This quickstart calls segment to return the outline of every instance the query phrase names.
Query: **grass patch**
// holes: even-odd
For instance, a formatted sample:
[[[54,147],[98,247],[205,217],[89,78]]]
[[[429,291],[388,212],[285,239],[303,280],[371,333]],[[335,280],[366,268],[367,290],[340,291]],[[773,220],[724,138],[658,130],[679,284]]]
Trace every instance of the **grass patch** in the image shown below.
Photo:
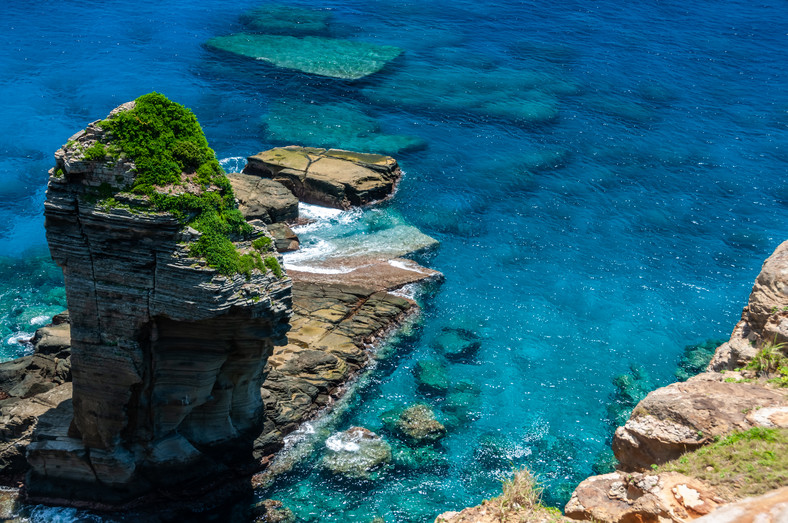
[[[548,521],[565,521],[560,510],[552,507],[547,507],[541,504],[542,489],[533,475],[527,468],[521,468],[514,471],[512,477],[502,481],[502,495],[484,502],[485,507],[494,510],[502,523],[530,521],[539,517],[544,518]]]
[[[788,429],[765,428],[757,427],[747,431],[734,433],[716,442],[690,453],[685,454],[675,460],[658,467],[659,472],[674,471],[703,480],[710,484],[719,488],[722,494],[730,499],[759,495],[788,484]]]

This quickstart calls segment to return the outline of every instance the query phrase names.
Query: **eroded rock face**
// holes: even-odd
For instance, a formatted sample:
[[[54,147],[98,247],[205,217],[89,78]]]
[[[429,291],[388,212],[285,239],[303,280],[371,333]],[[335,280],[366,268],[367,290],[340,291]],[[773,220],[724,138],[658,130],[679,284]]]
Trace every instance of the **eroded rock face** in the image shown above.
[[[249,157],[247,166],[243,169],[244,174],[270,178],[286,186],[302,202],[342,209],[348,209],[352,206],[365,205],[374,201],[383,199],[391,195],[401,174],[398,164],[393,158],[381,155],[358,153],[336,149],[323,149],[293,146],[270,149]]]
[[[764,417],[758,413],[788,410],[788,392],[784,389],[771,389],[755,383],[730,383],[723,381],[723,374],[707,373],[695,377],[686,382],[673,384],[653,391],[636,407],[627,423],[616,430],[613,445],[615,455],[625,469],[644,469],[653,464],[661,464],[678,457],[685,452],[694,450],[712,441],[716,437],[723,436],[735,431],[747,430],[755,426],[779,426],[775,421],[780,417]]]
[[[606,522],[647,522],[660,523],[664,521],[690,521],[710,513],[724,502],[711,487],[696,479],[673,472],[657,474],[649,474],[614,472],[614,473],[588,478],[578,486],[565,508],[566,516],[576,520]]]
[[[175,488],[194,479],[215,478],[251,462],[253,440],[263,425],[263,404],[259,392],[267,359],[276,344],[285,344],[291,307],[290,280],[256,270],[249,275],[224,276],[189,254],[188,244],[198,233],[182,225],[171,213],[139,210],[116,195],[115,206],[101,200],[101,191],[134,183],[134,165],[127,159],[86,159],[84,152],[97,140],[106,139],[100,126],[92,124],[56,153],[57,165],[51,172],[45,205],[47,237],[53,258],[63,270],[70,315],[73,386],[73,416],[64,424],[39,425],[26,455],[32,469],[28,483],[28,498],[65,503],[87,502],[116,507],[161,488]],[[130,109],[128,103],[115,111]]]
[[[775,251],[765,262],[756,280],[749,298],[748,304],[743,310],[741,319],[736,325],[729,341],[718,348],[716,353],[710,364],[710,370],[731,370],[743,366],[754,357],[760,347],[765,343],[788,343],[788,240],[779,245]]]
[[[292,222],[298,218],[298,199],[284,185],[271,179],[239,173],[231,173],[227,175],[232,185],[235,196],[239,203],[239,209],[248,221],[258,219],[267,224],[282,222]]]
[[[749,498],[720,508],[708,515],[695,520],[699,523],[737,523],[746,522],[769,523],[783,523],[788,521],[788,487],[784,487],[754,498]]]

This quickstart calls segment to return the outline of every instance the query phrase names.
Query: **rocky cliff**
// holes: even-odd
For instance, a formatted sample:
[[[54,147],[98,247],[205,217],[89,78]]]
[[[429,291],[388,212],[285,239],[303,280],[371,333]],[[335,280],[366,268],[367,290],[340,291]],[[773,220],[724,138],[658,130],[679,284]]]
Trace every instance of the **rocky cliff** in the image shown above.
[[[265,365],[276,344],[285,344],[291,310],[291,281],[282,275],[274,253],[260,252],[252,241],[264,233],[240,222],[232,208],[232,193],[191,112],[155,93],[119,107],[104,121],[94,123],[72,137],[58,152],[50,177],[45,208],[47,237],[53,259],[63,270],[71,322],[71,369],[73,376],[73,400],[62,402],[46,420],[40,419],[26,456],[31,468],[26,490],[30,500],[73,504],[122,505],[156,491],[179,489],[199,479],[216,479],[252,463],[252,443],[263,427],[264,407],[260,394]],[[158,155],[155,161],[145,156],[149,150]]]

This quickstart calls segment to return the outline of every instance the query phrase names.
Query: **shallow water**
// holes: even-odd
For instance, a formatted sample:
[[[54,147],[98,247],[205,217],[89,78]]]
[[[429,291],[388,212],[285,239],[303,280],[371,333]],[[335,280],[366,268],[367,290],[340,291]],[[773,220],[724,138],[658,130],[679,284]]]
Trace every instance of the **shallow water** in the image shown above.
[[[788,96],[784,42],[788,12],[782,2],[666,2],[623,5],[615,1],[524,2],[298,1],[296,6],[330,12],[328,36],[401,47],[406,51],[379,73],[355,82],[306,75],[212,51],[201,45],[212,37],[243,31],[240,15],[261,2],[172,2],[9,2],[0,21],[0,91],[4,101],[0,123],[0,326],[4,359],[26,351],[11,339],[33,331],[42,316],[51,316],[63,306],[62,280],[46,257],[42,212],[46,178],[53,151],[72,134],[125,101],[155,89],[192,108],[226,168],[241,168],[244,156],[315,132],[295,117],[290,130],[282,108],[331,104],[319,116],[322,126],[333,124],[336,143],[305,144],[355,147],[360,143],[392,144],[385,137],[406,136],[427,143],[397,154],[406,176],[381,219],[363,212],[324,220],[326,227],[301,232],[308,247],[329,239],[362,246],[371,228],[412,223],[443,244],[424,262],[447,275],[441,290],[423,297],[424,313],[416,335],[402,337],[351,399],[350,407],[316,438],[356,425],[381,430],[381,414],[395,405],[426,400],[450,426],[449,435],[419,469],[399,465],[372,485],[326,478],[316,454],[259,495],[283,500],[303,521],[368,521],[378,514],[388,521],[422,521],[496,494],[499,476],[522,464],[534,469],[547,485],[546,500],[559,506],[605,448],[612,431],[605,420],[613,379],[637,362],[658,383],[669,382],[684,345],[729,335],[762,262],[787,235]],[[444,363],[454,391],[461,380],[472,382],[471,392],[450,398],[419,394],[412,371],[419,360],[437,360]],[[434,342],[445,326],[475,331],[482,344],[473,358],[459,363],[442,359]],[[351,110],[347,130],[336,107]]]

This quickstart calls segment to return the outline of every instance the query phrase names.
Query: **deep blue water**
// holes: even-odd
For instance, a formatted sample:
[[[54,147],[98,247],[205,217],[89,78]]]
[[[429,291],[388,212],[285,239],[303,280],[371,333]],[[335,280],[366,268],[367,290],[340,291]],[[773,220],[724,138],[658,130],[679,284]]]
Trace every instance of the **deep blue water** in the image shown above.
[[[10,0],[0,21],[0,324],[4,359],[26,351],[14,338],[29,333],[64,306],[61,277],[46,256],[42,211],[47,174],[55,149],[77,131],[122,103],[154,89],[193,109],[218,155],[229,169],[245,156],[309,133],[303,118],[288,118],[287,112],[330,106],[320,126],[365,126],[360,139],[314,131],[311,145],[355,146],[379,135],[408,135],[427,144],[396,154],[406,174],[394,201],[383,211],[370,211],[303,234],[307,247],[323,236],[363,238],[379,222],[411,223],[441,241],[441,248],[424,262],[447,275],[441,290],[425,298],[421,326],[393,344],[392,353],[355,391],[346,411],[317,433],[313,455],[259,496],[283,500],[303,521],[429,521],[442,511],[476,503],[497,493],[501,474],[525,464],[543,477],[548,502],[560,505],[605,449],[612,431],[605,418],[615,377],[638,363],[660,384],[670,381],[683,346],[729,335],[763,260],[788,236],[788,150],[787,5],[781,1],[527,2],[298,1],[289,5],[330,11],[332,36],[402,47],[405,53],[377,74],[355,82],[305,75],[207,50],[204,41],[243,29],[238,16],[261,1],[84,2]],[[472,362],[446,364],[453,384],[466,379],[473,387],[464,421],[453,424],[434,464],[418,470],[394,470],[372,485],[325,478],[318,465],[324,435],[358,424],[380,431],[380,414],[395,405],[426,400],[445,419],[446,399],[418,394],[412,370],[418,360],[440,358],[432,343],[443,327],[460,325],[476,332],[483,344]]]

